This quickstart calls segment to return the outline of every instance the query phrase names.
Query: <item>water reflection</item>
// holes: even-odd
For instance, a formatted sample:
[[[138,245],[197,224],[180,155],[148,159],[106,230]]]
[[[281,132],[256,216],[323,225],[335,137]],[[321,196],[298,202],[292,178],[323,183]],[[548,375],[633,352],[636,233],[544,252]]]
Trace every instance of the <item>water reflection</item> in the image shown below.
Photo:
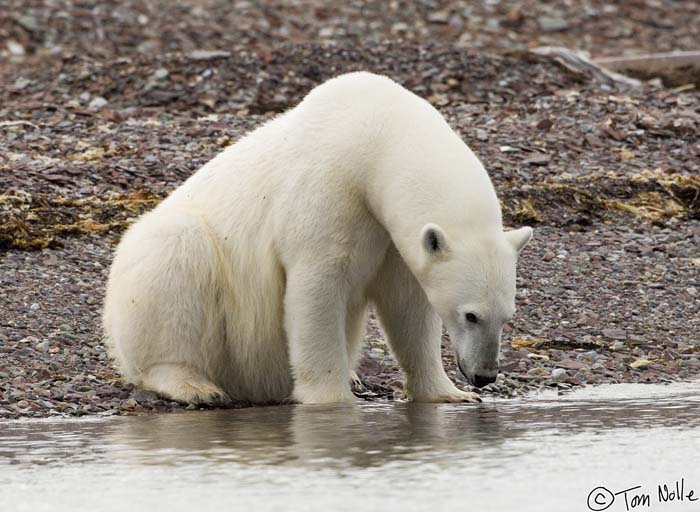
[[[400,460],[413,459],[421,460],[450,458],[448,454],[476,449],[482,450],[497,446],[522,431],[522,427],[506,428],[496,407],[457,408],[446,405],[401,403],[380,405],[283,406],[235,411],[213,411],[196,414],[163,415],[116,423],[107,430],[108,443],[118,448],[118,452],[153,464],[175,463],[187,463],[189,457],[231,460],[244,464],[251,464],[374,467]]]
[[[262,465],[337,468],[342,467],[377,467],[399,462],[431,463],[441,467],[459,460],[472,459],[487,466],[496,465],[516,456],[506,444],[519,438],[528,449],[538,449],[541,440],[587,433],[598,434],[626,429],[697,429],[700,425],[700,383],[671,387],[638,385],[630,387],[595,388],[567,396],[542,395],[523,400],[497,401],[475,405],[387,403],[316,406],[292,405],[288,406],[141,416],[87,421],[21,421],[0,423],[0,473],[6,464],[65,465],[83,462],[153,465],[177,465],[236,462],[241,465]]]

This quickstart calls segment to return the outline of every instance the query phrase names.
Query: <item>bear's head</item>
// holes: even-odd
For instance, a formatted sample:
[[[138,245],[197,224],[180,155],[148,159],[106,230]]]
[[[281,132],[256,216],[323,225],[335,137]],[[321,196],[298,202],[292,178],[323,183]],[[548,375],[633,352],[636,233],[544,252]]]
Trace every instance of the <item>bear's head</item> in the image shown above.
[[[532,229],[527,227],[505,232],[498,230],[488,234],[477,231],[471,234],[462,235],[447,232],[435,224],[426,224],[421,233],[422,252],[424,256],[418,278],[432,306],[441,317],[450,335],[460,371],[473,386],[481,387],[496,380],[500,353],[500,344],[503,326],[512,318],[515,310],[516,264],[519,253],[532,238]]]

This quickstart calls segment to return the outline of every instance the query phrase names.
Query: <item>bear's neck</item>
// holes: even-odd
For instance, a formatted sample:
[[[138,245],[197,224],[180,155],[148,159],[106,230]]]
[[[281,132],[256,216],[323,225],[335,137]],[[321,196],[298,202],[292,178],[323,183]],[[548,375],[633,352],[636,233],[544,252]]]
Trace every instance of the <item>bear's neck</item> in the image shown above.
[[[501,209],[495,191],[487,174],[480,162],[462,141],[450,130],[451,137],[432,146],[409,140],[402,142],[400,151],[387,150],[370,173],[366,195],[370,210],[389,233],[393,242],[412,271],[416,273],[424,260],[420,238],[424,226],[429,223],[439,224],[448,237],[461,238],[472,232],[483,234],[492,231],[502,231]]]

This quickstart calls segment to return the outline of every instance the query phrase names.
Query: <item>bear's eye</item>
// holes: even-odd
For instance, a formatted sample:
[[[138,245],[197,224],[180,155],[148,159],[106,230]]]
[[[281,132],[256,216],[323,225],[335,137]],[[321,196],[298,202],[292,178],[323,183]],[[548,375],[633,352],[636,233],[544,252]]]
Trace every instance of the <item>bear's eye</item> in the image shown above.
[[[470,312],[471,313],[466,313],[465,317],[468,323],[478,323],[478,318],[475,314]]]

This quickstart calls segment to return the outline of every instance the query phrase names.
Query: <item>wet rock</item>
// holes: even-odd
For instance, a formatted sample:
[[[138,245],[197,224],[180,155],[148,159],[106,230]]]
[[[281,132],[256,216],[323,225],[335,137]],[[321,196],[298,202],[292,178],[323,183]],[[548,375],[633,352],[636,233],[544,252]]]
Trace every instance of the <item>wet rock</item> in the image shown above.
[[[122,408],[126,410],[133,410],[139,405],[137,401],[132,398],[130,398],[122,402]]]
[[[146,403],[156,401],[160,399],[159,395],[155,392],[143,390],[140,389],[135,391],[132,395],[133,399],[140,403]]]
[[[554,368],[551,373],[551,377],[554,381],[559,382],[563,382],[568,376],[567,372],[565,369],[561,368]]]

